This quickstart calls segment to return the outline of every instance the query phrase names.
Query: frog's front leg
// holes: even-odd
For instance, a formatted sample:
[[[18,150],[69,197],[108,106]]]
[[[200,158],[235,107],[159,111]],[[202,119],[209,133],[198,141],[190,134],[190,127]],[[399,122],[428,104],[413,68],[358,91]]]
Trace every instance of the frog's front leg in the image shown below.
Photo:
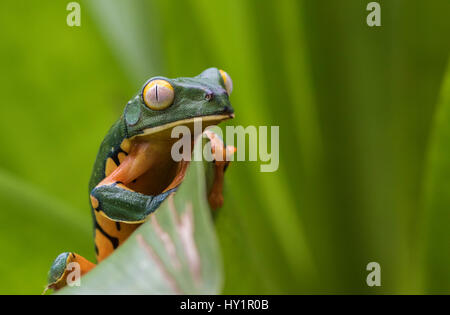
[[[48,285],[46,289],[50,289],[57,290],[63,287],[67,284],[68,278],[72,281],[77,281],[76,277],[81,277],[95,267],[96,265],[78,254],[66,252],[59,255],[55,260],[52,265],[48,274]]]
[[[183,177],[186,169],[185,163],[165,165],[158,156],[163,155],[163,161],[169,160],[164,153],[168,150],[156,144],[142,143],[135,143],[129,154],[116,169],[100,182],[91,192],[91,204],[94,212],[95,226],[95,241],[98,263],[107,257],[130,236],[133,231],[146,219],[149,214],[156,210],[169,194],[177,189],[179,182],[178,178]],[[170,187],[164,187],[169,179],[165,179],[158,170],[162,168],[162,174],[171,173],[177,174]],[[175,167],[177,172],[173,171]]]
[[[178,165],[176,178],[169,187],[156,189],[156,193],[149,192],[145,187],[157,184],[163,179],[159,176],[158,169],[162,169],[165,174],[166,169],[160,166],[162,162],[158,159],[158,155],[162,155],[161,151],[167,151],[171,148],[162,148],[146,142],[135,144],[130,153],[116,169],[107,177],[102,180],[91,192],[91,202],[95,213],[99,213],[113,221],[134,224],[142,223],[151,212],[155,211],[171,192],[174,192],[181,181],[177,180],[180,175],[184,176],[187,164],[183,162]],[[167,168],[167,172],[172,171],[174,167],[172,163]],[[169,160],[165,156],[164,160]],[[178,185],[173,185],[175,181]]]
[[[159,206],[176,188],[164,192],[156,196],[146,195],[132,190],[119,182],[113,183],[114,184],[97,186],[91,193],[92,204],[94,209],[95,227],[95,243],[97,262],[100,262],[107,257],[124,242],[141,223],[146,219],[149,214],[156,210]]]
[[[208,188],[208,201],[212,209],[215,210],[218,208],[222,207],[224,200],[223,196],[223,192],[224,174],[230,162],[230,158],[236,151],[235,146],[225,145],[223,141],[217,134],[210,130],[206,130],[205,134],[210,141],[211,145],[211,151],[213,159],[212,163],[214,171],[212,184]]]
[[[110,184],[96,187],[91,193],[91,198],[95,198],[97,202],[97,207],[93,209],[115,222],[122,222],[130,224],[138,224],[143,222],[149,214],[156,210],[163,201],[167,198],[170,193],[174,192],[176,188],[171,189],[155,196],[147,195],[134,191],[119,182],[117,182]]]

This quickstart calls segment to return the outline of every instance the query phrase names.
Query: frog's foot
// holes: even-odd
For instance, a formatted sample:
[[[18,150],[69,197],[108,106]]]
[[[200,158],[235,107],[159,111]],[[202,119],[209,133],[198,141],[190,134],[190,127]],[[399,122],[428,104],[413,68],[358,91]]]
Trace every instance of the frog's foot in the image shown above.
[[[221,138],[215,133],[210,130],[206,130],[205,135],[209,138],[211,145],[211,149],[214,160],[214,178],[212,184],[209,189],[208,194],[208,200],[210,205],[213,210],[222,207],[224,201],[223,194],[223,190],[224,174],[230,162],[232,155],[236,152],[236,148],[233,146],[226,146]]]
[[[96,265],[87,260],[83,257],[79,255],[74,253],[67,252],[59,255],[55,260],[52,265],[48,274],[48,284],[46,290],[49,289],[57,290],[63,287],[70,281],[77,281],[76,277],[81,277],[95,267]]]

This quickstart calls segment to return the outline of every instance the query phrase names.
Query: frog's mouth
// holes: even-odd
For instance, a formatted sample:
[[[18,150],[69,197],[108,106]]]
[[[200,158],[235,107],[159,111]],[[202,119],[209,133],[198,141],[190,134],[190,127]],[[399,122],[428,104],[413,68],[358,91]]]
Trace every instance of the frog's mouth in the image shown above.
[[[144,129],[142,133],[132,138],[132,139],[136,138],[157,137],[157,138],[170,140],[171,136],[172,129],[178,126],[185,126],[189,128],[192,134],[194,130],[194,125],[197,120],[201,125],[202,132],[207,126],[216,125],[223,121],[234,118],[234,114],[232,112],[231,114],[221,115],[212,115],[196,117],[186,119],[172,122],[163,125],[150,128]]]
[[[223,121],[233,118],[235,114],[229,114],[225,115],[215,115],[191,118],[170,123],[153,128],[145,129],[143,133],[130,139],[132,143],[132,147],[129,155],[126,159],[133,159],[133,167],[131,168],[138,176],[130,176],[130,181],[124,184],[129,188],[133,190],[144,194],[153,196],[161,194],[177,187],[183,180],[190,162],[184,160],[176,161],[172,155],[172,147],[174,143],[180,140],[180,138],[172,138],[172,129],[178,126],[185,126],[189,128],[191,142],[189,156],[192,155],[194,136],[194,129],[197,128],[195,124],[197,121],[201,121],[201,130],[195,130],[195,132],[203,132],[205,128],[212,125],[216,125]],[[182,154],[185,152],[178,152]]]

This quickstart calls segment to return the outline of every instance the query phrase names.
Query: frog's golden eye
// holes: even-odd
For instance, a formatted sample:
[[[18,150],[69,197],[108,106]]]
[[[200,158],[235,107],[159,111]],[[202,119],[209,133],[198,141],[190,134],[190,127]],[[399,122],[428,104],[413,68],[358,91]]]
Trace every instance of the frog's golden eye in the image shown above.
[[[162,80],[153,80],[146,85],[143,91],[143,99],[145,103],[150,109],[155,110],[162,110],[168,107],[173,103],[174,97],[174,89],[168,81]]]
[[[229,95],[230,95],[233,89],[233,83],[230,76],[224,71],[223,70],[219,70],[225,85],[226,90],[228,94]]]

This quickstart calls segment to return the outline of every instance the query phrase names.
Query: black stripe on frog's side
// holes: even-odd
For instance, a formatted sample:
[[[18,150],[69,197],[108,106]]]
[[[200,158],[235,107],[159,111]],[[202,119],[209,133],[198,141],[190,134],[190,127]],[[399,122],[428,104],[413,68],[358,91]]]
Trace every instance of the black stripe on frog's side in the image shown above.
[[[124,153],[127,157],[128,153],[125,151],[119,146],[118,148],[114,148],[116,149],[107,157],[110,158],[111,158],[118,167],[121,164],[119,159],[119,155],[120,153]],[[106,164],[106,159],[105,161],[105,166]]]
[[[118,165],[117,161],[119,153],[122,152],[121,145],[125,139],[129,138],[125,121],[122,115],[110,129],[101,144],[94,164],[93,169],[88,188],[90,196],[92,191],[105,177],[106,162],[109,157],[115,157],[114,162]],[[96,220],[96,211],[103,211],[102,206],[100,203],[96,209],[94,209],[90,201],[92,211],[91,211],[93,223],[93,235],[95,240],[96,231],[98,224]],[[106,236],[110,240],[114,248],[114,244],[118,244],[118,239],[109,237],[105,235],[104,230],[100,228],[99,232]],[[98,257],[99,249],[96,245],[95,249]]]
[[[95,229],[96,229],[106,237],[111,243],[113,247],[113,249],[116,249],[119,245],[119,239],[110,235],[104,231],[100,225],[98,223],[96,219],[94,223]]]
[[[124,140],[128,138],[127,130],[126,129],[126,125],[122,117],[111,127],[111,128],[104,139],[101,145],[96,158],[93,169],[91,177],[89,184],[89,194],[105,177],[106,161],[110,158],[112,158],[116,165],[120,164],[118,160],[118,155],[122,152],[126,154],[121,148],[121,145]]]

